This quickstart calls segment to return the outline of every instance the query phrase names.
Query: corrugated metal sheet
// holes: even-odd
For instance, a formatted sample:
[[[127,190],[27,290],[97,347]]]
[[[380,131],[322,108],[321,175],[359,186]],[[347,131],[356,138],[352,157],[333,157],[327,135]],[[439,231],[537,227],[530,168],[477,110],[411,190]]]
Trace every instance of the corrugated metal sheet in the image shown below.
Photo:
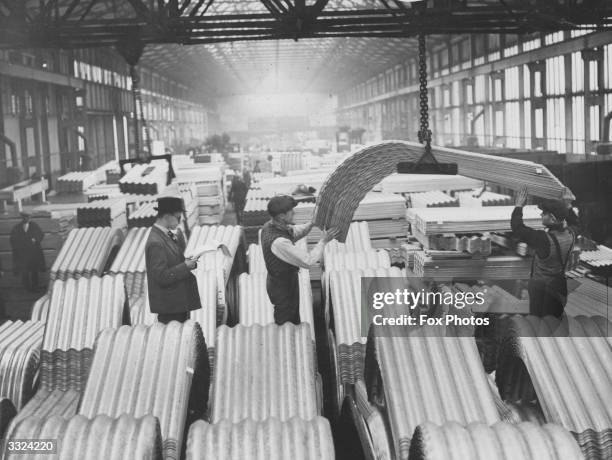
[[[452,421],[441,426],[431,423],[424,423],[415,430],[409,457],[410,460],[471,460],[476,459],[499,460],[583,460],[582,454],[578,445],[570,432],[557,425],[551,424],[540,426],[526,422],[515,425],[502,422],[490,426],[480,423],[474,423],[465,427]]]
[[[148,327],[140,325],[134,327],[124,326],[118,329],[106,329],[99,335],[89,377],[79,408],[79,414],[92,418],[101,413],[115,418],[125,413],[137,417],[151,414],[159,418],[163,442],[164,458],[179,459],[190,391],[200,392],[192,401],[197,401],[198,407],[191,408],[201,415],[205,409],[208,387],[208,365],[204,342],[200,327],[191,320],[184,323],[173,322],[167,325],[157,323]]]
[[[129,230],[124,241],[113,262],[109,271],[111,273],[146,272],[145,255],[145,245],[150,232],[150,228],[134,228]]]
[[[226,420],[211,425],[203,421],[198,421],[191,425],[187,445],[187,460],[211,459],[236,460],[262,460],[298,458],[302,460],[331,460],[335,458],[333,441],[328,420],[320,416],[308,421],[297,418],[293,418],[284,422],[271,418],[261,422],[256,422],[252,420],[245,420],[239,423],[232,423]]]
[[[13,423],[30,416],[39,417],[45,419],[55,415],[68,418],[76,414],[78,405],[81,395],[79,391],[72,389],[64,391],[57,389],[52,390],[46,389],[39,389],[34,396],[18,414]]]
[[[336,240],[331,241],[325,245],[325,259],[329,259],[334,254],[340,252],[344,253],[357,252],[366,252],[372,250],[369,228],[367,222],[363,221],[361,222],[354,222],[350,225],[348,235],[345,243],[340,243]]]
[[[552,337],[550,318],[522,317],[511,318],[503,335],[510,338],[502,343],[499,353],[496,381],[502,398],[513,401],[525,394],[536,395],[547,421],[561,425],[567,429],[577,433],[590,429],[600,431],[612,427],[612,370],[612,341],[609,336],[612,323],[604,317],[583,317],[567,318],[571,337]]]
[[[267,273],[267,271],[264,260],[263,255],[262,247],[257,244],[250,244],[247,251],[249,274],[260,273]]]
[[[50,302],[50,298],[49,294],[46,294],[35,302],[32,308],[31,315],[31,321],[38,321],[46,323],[47,319]]]
[[[211,422],[216,423],[224,419],[237,423],[246,418],[261,421],[273,417],[285,421],[293,417],[298,417],[307,420],[319,415],[316,384],[316,370],[313,341],[308,324],[293,325],[288,323],[281,326],[275,325],[260,326],[256,325],[247,327],[239,325],[233,328],[222,326],[217,329],[217,342],[215,352],[215,368],[211,399]]]
[[[92,348],[97,335],[103,328],[121,326],[125,295],[123,279],[123,275],[107,275],[103,277],[95,277],[88,279],[57,281],[53,284],[53,288],[49,313],[42,350],[50,352],[58,349],[62,350]]]
[[[596,432],[592,430],[588,430],[579,434],[574,433],[574,437],[580,446],[585,460],[602,460],[612,458],[612,429],[608,429],[600,432]]]
[[[388,252],[384,250],[370,250],[372,251],[337,253],[333,253],[331,257],[325,259],[324,262],[325,271],[330,272],[336,270],[351,270],[373,268],[389,268],[391,265]]]
[[[49,418],[27,417],[16,424],[9,435],[10,439],[53,439],[57,441],[57,453],[52,457],[60,460],[95,459],[122,460],[127,458],[134,459],[161,459],[161,442],[158,419],[150,415],[136,418],[124,413],[117,419],[102,415],[89,419],[80,415],[74,416],[69,419],[58,416]],[[41,455],[25,455],[21,454],[7,455],[7,458],[24,459],[39,459]]]
[[[248,274],[244,273],[240,275],[238,282],[239,290],[239,307],[238,315],[240,324],[247,326],[255,324],[264,325],[274,323],[274,308],[268,296],[266,288],[266,283],[267,273],[261,273]],[[314,328],[314,318],[312,296],[312,291],[310,283],[310,276],[308,270],[300,269],[298,273],[299,281],[300,302],[299,309],[301,322],[310,324],[312,338],[315,337]]]
[[[408,194],[408,198],[410,203],[410,207],[416,208],[435,207],[458,207],[459,205],[458,199],[450,196],[441,191],[437,190],[433,191],[421,192]]]
[[[91,227],[89,228],[75,229],[71,230],[50,271],[50,280],[59,279],[86,277],[101,275],[113,247],[121,244],[124,236],[120,230],[107,227]]]
[[[119,181],[120,190],[124,193],[145,194],[154,194],[161,193],[166,186],[168,167],[168,163],[162,160],[153,160],[153,162],[140,165],[133,165],[131,168]]]
[[[224,244],[230,252],[231,256],[224,256],[220,249],[215,253],[208,253],[203,255],[199,264],[209,270],[215,268],[222,268],[226,280],[228,279],[236,253],[240,245],[242,238],[242,228],[239,226],[195,226],[188,241],[185,253],[193,252],[196,247],[215,241]]]
[[[397,459],[406,459],[414,430],[420,424],[428,421],[439,424],[453,421],[466,425],[477,421],[491,425],[501,420],[481,362],[474,337],[450,337],[416,336],[420,331],[409,337],[374,337],[368,344],[365,373],[370,400],[384,400]],[[370,384],[381,380],[384,396],[377,387]]]
[[[40,361],[40,351],[43,339],[44,323],[35,321],[24,322],[20,321],[8,321],[0,326],[0,395],[9,398],[18,410],[30,399],[34,391],[35,377]]]

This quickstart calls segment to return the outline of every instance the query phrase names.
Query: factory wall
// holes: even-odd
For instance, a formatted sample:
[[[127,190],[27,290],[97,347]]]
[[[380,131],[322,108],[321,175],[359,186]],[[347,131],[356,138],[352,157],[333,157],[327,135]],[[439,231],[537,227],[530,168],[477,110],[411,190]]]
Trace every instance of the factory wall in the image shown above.
[[[37,50],[0,50],[0,188],[20,180],[43,175],[49,176],[52,188],[57,177],[70,171],[89,170],[116,158],[135,157],[134,106],[128,67],[116,52],[108,49],[60,50]],[[208,135],[208,108],[193,102],[192,90],[186,86],[143,66],[139,66],[143,114],[148,123],[150,139],[164,141],[165,145],[178,151],[201,144]],[[141,125],[140,146],[144,146],[145,130]],[[7,142],[13,142],[16,150],[12,153]]]
[[[429,116],[435,144],[450,146],[475,145],[489,147],[554,150],[560,153],[586,154],[594,152],[602,130],[603,117],[612,110],[612,36],[603,32],[572,31],[549,34],[515,35],[462,35],[440,43],[430,38],[427,62],[430,112]],[[353,129],[365,128],[364,142],[397,139],[416,140],[419,127],[419,93],[418,62],[415,56],[352,88],[339,96],[339,124],[349,126]]]

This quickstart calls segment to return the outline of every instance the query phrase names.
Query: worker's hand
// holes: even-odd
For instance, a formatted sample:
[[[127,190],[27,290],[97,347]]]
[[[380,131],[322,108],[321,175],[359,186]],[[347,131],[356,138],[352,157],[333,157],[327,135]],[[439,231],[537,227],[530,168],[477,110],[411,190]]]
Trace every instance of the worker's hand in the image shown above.
[[[321,240],[325,243],[327,243],[338,237],[340,233],[340,229],[336,227],[329,229],[322,232]]]
[[[528,194],[527,187],[525,184],[517,193],[515,197],[515,206],[519,207],[523,207],[526,203]]]
[[[186,258],[185,261],[186,266],[191,270],[195,269],[197,266],[197,259],[190,258]]]
[[[576,198],[568,187],[563,187],[562,193],[561,200],[564,201],[567,207],[570,208],[572,207],[572,203]]]

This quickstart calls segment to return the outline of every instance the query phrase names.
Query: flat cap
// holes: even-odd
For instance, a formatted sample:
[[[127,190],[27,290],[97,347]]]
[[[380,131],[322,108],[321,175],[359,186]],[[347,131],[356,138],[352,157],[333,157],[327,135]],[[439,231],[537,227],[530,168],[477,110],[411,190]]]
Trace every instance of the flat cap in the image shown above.
[[[297,201],[293,197],[286,195],[280,195],[272,198],[269,202],[267,208],[269,214],[274,217],[280,214],[288,212],[292,209],[297,205]]]
[[[543,199],[537,206],[543,211],[548,212],[553,215],[559,220],[564,220],[568,217],[569,211],[567,206],[565,202],[560,200]]]

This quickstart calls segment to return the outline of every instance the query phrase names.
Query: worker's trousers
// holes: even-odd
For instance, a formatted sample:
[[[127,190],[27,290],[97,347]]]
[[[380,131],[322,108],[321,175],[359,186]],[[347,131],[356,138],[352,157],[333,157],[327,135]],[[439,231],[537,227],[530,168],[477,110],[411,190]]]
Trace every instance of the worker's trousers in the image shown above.
[[[563,275],[558,275],[550,279],[536,279],[532,278],[529,282],[528,289],[530,301],[530,314],[541,317],[548,316],[553,316],[559,318],[562,316],[567,300],[567,281]]]
[[[268,273],[266,284],[267,292],[271,302],[274,307],[274,319],[276,324],[281,325],[287,322],[298,324],[300,323],[299,303],[300,302],[299,289],[299,279],[297,271],[285,274],[281,276],[273,276]]]

